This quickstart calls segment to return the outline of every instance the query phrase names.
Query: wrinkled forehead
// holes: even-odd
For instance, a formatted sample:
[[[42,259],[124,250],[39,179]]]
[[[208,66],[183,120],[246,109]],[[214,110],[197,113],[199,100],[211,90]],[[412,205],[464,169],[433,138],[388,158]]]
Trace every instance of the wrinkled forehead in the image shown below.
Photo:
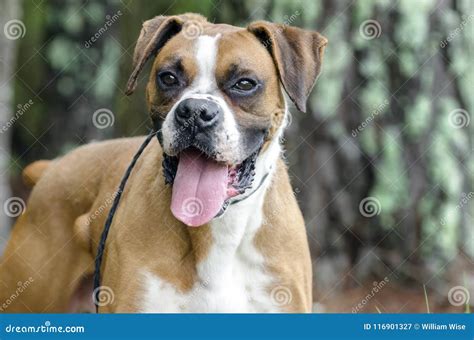
[[[165,45],[159,53],[155,61],[155,66],[164,67],[168,65],[173,67],[177,64],[187,72],[192,77],[196,75],[201,71],[203,67],[212,67],[216,77],[224,76],[230,72],[234,72],[237,68],[244,76],[246,72],[255,74],[260,77],[264,81],[271,76],[276,76],[277,72],[276,68],[269,53],[260,41],[251,33],[245,29],[223,24],[209,24],[203,28],[199,36],[190,36],[183,31],[171,38]]]

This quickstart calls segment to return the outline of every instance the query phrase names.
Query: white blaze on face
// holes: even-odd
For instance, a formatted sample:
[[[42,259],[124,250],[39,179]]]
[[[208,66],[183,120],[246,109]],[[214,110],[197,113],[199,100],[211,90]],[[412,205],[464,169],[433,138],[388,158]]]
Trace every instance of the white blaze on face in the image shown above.
[[[236,164],[243,161],[240,146],[240,135],[234,115],[220,93],[217,85],[215,73],[217,59],[218,45],[221,34],[214,36],[201,35],[195,40],[194,53],[195,58],[198,69],[197,76],[190,85],[183,93],[181,97],[173,106],[162,125],[163,145],[165,152],[173,156],[173,142],[178,137],[179,126],[176,126],[174,117],[177,106],[184,100],[190,98],[214,100],[220,107],[223,115],[223,123],[222,128],[216,129],[214,136],[216,148],[219,151],[217,155],[217,161]]]
[[[198,75],[191,86],[192,97],[199,97],[200,94],[205,95],[218,103],[222,110],[223,116],[223,129],[215,135],[215,141],[216,145],[219,150],[218,161],[222,161],[234,163],[244,161],[238,158],[241,150],[239,148],[239,134],[236,122],[233,114],[227,104],[219,93],[216,80],[215,73],[217,60],[218,44],[221,34],[214,36],[201,36],[197,39],[195,55],[198,66]]]
[[[217,88],[215,77],[215,70],[218,46],[218,41],[220,38],[220,34],[215,36],[200,36],[196,42],[196,50],[195,54],[198,67],[198,75],[191,86],[196,93],[206,94],[215,91]]]

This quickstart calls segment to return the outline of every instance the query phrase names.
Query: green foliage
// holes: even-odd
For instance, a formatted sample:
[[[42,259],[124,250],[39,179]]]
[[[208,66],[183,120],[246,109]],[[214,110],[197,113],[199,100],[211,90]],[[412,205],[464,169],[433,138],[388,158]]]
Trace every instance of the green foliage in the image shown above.
[[[426,95],[420,95],[415,98],[415,102],[411,105],[407,106],[406,116],[407,120],[407,132],[413,140],[419,140],[419,136],[420,137],[426,134],[432,123],[432,112],[433,110],[431,98]]]
[[[407,171],[403,157],[402,143],[400,139],[400,129],[393,127],[385,131],[382,131],[382,143],[383,147],[381,160],[376,167],[377,176],[375,185],[372,191],[371,195],[377,198],[380,202],[382,207],[380,216],[382,227],[386,228],[390,226],[395,225],[398,220],[396,214],[399,210],[403,209],[409,204],[415,203],[410,201],[408,186],[409,186],[407,175]]]

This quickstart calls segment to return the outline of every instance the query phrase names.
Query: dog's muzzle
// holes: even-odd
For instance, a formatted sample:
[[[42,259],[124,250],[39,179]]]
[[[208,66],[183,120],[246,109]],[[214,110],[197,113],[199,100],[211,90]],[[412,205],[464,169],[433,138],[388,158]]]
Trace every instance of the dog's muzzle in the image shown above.
[[[186,98],[179,103],[170,117],[174,125],[173,140],[167,142],[171,147],[169,152],[165,149],[163,161],[163,173],[167,184],[173,185],[171,208],[174,216],[188,226],[199,226],[207,223],[224,212],[231,199],[242,194],[251,187],[255,176],[255,163],[260,150],[261,144],[252,150],[247,150],[248,155],[244,160],[237,164],[231,161],[223,161],[219,157],[226,146],[224,123],[224,114],[220,104],[210,98]]]

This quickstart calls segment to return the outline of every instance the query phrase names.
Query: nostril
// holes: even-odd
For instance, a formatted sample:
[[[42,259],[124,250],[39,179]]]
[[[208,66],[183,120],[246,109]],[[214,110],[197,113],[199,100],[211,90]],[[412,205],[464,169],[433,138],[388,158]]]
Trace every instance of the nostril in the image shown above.
[[[188,105],[185,104],[187,103],[180,103],[176,110],[176,117],[180,119],[188,119],[191,117],[192,113]]]
[[[207,109],[201,110],[200,114],[200,118],[204,121],[208,122],[212,120],[216,117],[217,113],[217,110],[213,110],[208,108]]]

